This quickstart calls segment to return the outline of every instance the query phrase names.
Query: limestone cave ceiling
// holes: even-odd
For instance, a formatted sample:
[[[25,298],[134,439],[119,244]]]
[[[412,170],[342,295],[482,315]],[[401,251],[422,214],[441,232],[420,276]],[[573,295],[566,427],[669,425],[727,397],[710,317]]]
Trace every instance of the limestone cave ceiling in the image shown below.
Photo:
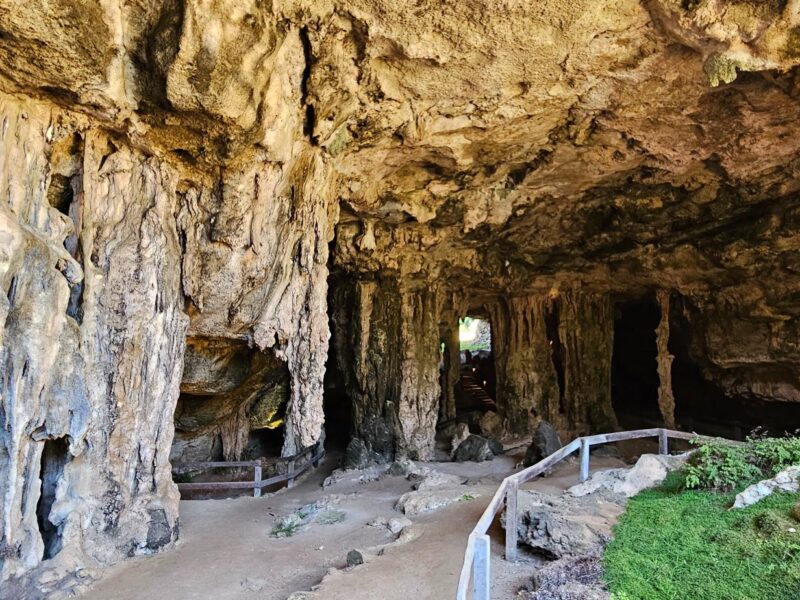
[[[97,120],[141,149],[170,161],[183,179],[210,192],[198,194],[199,211],[230,202],[242,184],[235,176],[256,164],[307,165],[309,151],[333,173],[314,194],[332,196],[340,207],[333,265],[348,272],[394,271],[421,281],[448,280],[456,287],[517,290],[549,287],[577,279],[602,288],[645,286],[653,282],[695,293],[737,284],[770,268],[773,287],[796,285],[798,269],[798,192],[800,17],[796,1],[692,0],[586,0],[433,2],[382,0],[290,2],[185,0],[102,3],[55,0],[41,3],[0,2],[0,69],[4,91],[37,96],[63,105],[62,121]],[[257,234],[233,240],[218,235],[224,243],[258,246]],[[205,332],[202,319],[193,319],[193,328]]]

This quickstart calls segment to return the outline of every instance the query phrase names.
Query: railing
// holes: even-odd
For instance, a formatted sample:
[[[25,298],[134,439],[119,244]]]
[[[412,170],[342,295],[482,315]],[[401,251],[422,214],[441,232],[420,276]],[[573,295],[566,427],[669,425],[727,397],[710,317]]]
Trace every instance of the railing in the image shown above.
[[[686,440],[699,439],[711,439],[706,436],[660,428],[652,428],[632,431],[608,433],[582,437],[576,439],[536,464],[504,479],[495,493],[486,509],[470,534],[459,579],[456,600],[467,600],[470,580],[473,582],[472,592],[474,600],[490,600],[491,595],[490,548],[490,539],[487,533],[496,516],[505,505],[506,511],[505,544],[505,556],[507,561],[517,561],[517,498],[520,485],[545,472],[576,451],[580,450],[580,468],[579,481],[584,482],[589,475],[590,446],[614,442],[651,437],[659,437],[659,454],[669,454],[669,438]]]
[[[267,463],[262,459],[247,461],[229,461],[177,463],[172,466],[173,472],[182,472],[212,468],[235,468],[250,467],[254,468],[254,480],[248,481],[177,483],[179,491],[202,490],[253,489],[254,497],[260,497],[262,489],[268,486],[287,481],[287,487],[293,487],[295,479],[312,466],[317,467],[320,460],[324,455],[324,446],[320,442],[293,456],[274,459]],[[277,475],[266,479],[262,479],[263,468],[267,466],[288,463],[286,473]],[[301,461],[308,457],[306,463]]]

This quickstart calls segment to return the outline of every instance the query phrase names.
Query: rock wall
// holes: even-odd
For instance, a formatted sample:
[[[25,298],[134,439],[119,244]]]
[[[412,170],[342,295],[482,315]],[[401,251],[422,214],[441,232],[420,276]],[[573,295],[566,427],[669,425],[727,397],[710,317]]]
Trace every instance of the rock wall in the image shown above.
[[[334,304],[337,333],[339,366],[345,377],[345,383],[352,400],[353,437],[364,441],[368,449],[388,459],[406,455],[415,460],[430,460],[433,456],[435,429],[439,408],[440,386],[439,318],[440,310],[440,294],[435,290],[405,289],[396,278],[388,277],[375,280],[343,284],[337,291]]]
[[[0,95],[2,134],[0,145],[2,298],[0,302],[2,421],[0,465],[4,518],[0,527],[2,578],[35,577],[42,558],[53,558],[47,569],[94,560],[102,564],[169,546],[178,536],[178,497],[169,462],[187,338],[224,340],[277,355],[289,374],[283,454],[291,455],[320,439],[322,424],[322,385],[328,338],[326,302],[328,249],[338,208],[330,200],[330,173],[320,153],[301,141],[290,163],[274,163],[257,154],[243,167],[224,169],[216,175],[190,169],[182,162],[138,148],[129,137],[86,116],[27,98]],[[239,456],[253,423],[253,397],[275,387],[283,375],[263,373],[242,395],[239,409],[203,417],[218,421],[199,426],[182,406],[177,420],[194,431],[210,427],[222,437],[224,456]],[[214,449],[202,447],[189,448],[189,456]]]
[[[3,579],[20,576],[60,549],[61,562],[80,561],[81,552],[100,562],[153,551],[172,542],[178,534],[177,491],[171,479],[169,451],[173,435],[171,423],[180,384],[187,316],[184,312],[180,281],[180,247],[175,219],[177,201],[175,173],[162,162],[118,143],[101,130],[76,128],[67,117],[38,104],[0,97],[3,126],[0,157],[2,267],[2,367],[1,456],[3,516],[0,534]],[[66,456],[57,457],[59,476],[49,484],[55,489],[44,527],[36,521],[41,489],[42,454],[48,440],[61,440]],[[69,177],[69,217],[53,206],[52,181],[58,177]],[[57,530],[46,550],[39,528]]]

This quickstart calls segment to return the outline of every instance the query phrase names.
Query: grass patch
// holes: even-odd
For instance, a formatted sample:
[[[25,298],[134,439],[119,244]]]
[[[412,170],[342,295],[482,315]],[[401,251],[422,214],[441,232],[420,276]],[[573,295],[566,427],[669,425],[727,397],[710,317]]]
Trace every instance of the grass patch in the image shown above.
[[[735,494],[682,489],[682,474],[674,472],[660,488],[643,492],[631,499],[615,530],[615,538],[607,548],[603,558],[605,576],[614,600],[797,600],[800,596],[800,527],[791,515],[799,494],[777,493],[746,509],[729,510]]]
[[[472,495],[467,493],[467,494],[462,495],[462,497],[458,500],[461,501],[471,501],[475,499],[475,496]]]
[[[271,536],[279,538],[291,537],[303,527],[304,523],[301,517],[295,514],[293,514],[281,519],[276,523],[271,532]]]

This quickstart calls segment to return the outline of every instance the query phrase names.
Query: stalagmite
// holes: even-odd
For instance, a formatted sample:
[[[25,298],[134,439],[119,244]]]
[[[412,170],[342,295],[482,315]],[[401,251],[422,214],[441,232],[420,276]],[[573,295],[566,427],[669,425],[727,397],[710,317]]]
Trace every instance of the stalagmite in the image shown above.
[[[657,356],[657,367],[659,379],[658,400],[658,405],[666,427],[671,429],[675,429],[675,401],[672,388],[672,374],[671,369],[674,356],[670,353],[668,348],[670,329],[669,321],[670,299],[668,290],[658,290],[657,297],[661,313],[659,324],[656,330]]]

